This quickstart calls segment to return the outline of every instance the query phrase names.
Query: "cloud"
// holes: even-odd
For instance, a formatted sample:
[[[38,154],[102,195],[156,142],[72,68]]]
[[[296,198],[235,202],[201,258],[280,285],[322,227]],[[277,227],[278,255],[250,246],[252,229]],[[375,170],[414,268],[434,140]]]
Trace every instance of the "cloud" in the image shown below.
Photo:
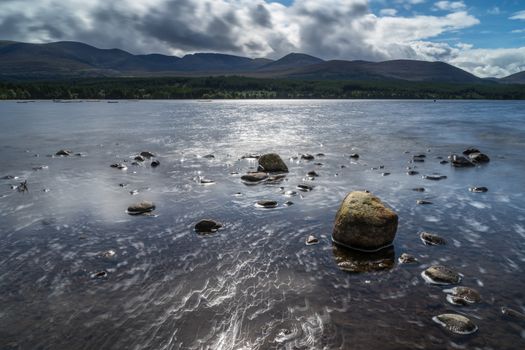
[[[292,52],[302,52],[328,59],[344,59],[385,60],[402,58],[447,61],[484,77],[488,74],[507,75],[523,68],[523,52],[519,49],[478,51],[467,45],[453,47],[445,43],[437,42],[442,35],[459,31],[477,25],[480,21],[466,11],[463,1],[440,1],[434,4],[451,12],[443,15],[423,15],[399,16],[394,9],[383,9],[377,16],[369,10],[369,0],[296,0],[289,6],[262,0],[123,0],[119,1],[93,0],[1,0],[0,5],[0,31],[5,39],[34,42],[65,40],[80,41],[103,48],[117,47],[136,53],[148,53],[157,52],[178,55],[197,52],[220,52],[255,57],[277,58]],[[400,6],[421,4],[424,0],[395,0]],[[521,11],[512,16],[518,18]]]
[[[396,9],[386,8],[380,10],[380,16],[395,16],[397,14],[397,10]]]
[[[433,8],[437,10],[450,11],[458,11],[463,10],[467,7],[463,1],[439,1],[435,3]]]
[[[520,11],[516,12],[508,19],[519,20],[525,20],[525,10]]]

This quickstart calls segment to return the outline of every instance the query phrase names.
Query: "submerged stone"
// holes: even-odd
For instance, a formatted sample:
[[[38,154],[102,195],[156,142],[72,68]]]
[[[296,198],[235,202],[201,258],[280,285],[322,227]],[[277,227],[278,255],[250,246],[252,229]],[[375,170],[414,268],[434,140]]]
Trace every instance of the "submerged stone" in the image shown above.
[[[480,153],[472,153],[468,155],[471,162],[476,164],[487,163],[491,160],[490,159],[486,154]]]
[[[423,178],[428,180],[437,181],[445,179],[447,179],[447,177],[446,175],[432,174],[430,175],[424,175]]]
[[[473,187],[469,188],[469,191],[476,193],[483,193],[488,191],[488,188],[486,187]]]
[[[475,333],[479,328],[468,318],[462,315],[456,314],[442,314],[432,318],[432,320],[440,325],[449,331],[455,334],[465,335]]]
[[[400,255],[398,259],[398,262],[402,264],[416,263],[417,261],[417,260],[413,255],[406,253],[404,253]]]
[[[160,165],[160,161],[158,160],[153,160],[151,163],[151,167],[156,167]]]
[[[297,185],[297,188],[302,191],[304,192],[308,192],[313,190],[314,187],[310,185],[304,184],[301,184]]]
[[[501,311],[503,315],[515,320],[524,321],[525,321],[525,315],[524,313],[513,309],[508,307],[503,307],[502,306]]]
[[[424,244],[429,245],[444,245],[446,244],[446,240],[438,235],[436,234],[431,233],[427,232],[421,232],[420,234],[420,238],[423,242]]]
[[[451,162],[451,164],[455,167],[471,167],[475,165],[471,162],[471,161],[466,158],[465,157],[454,154],[452,154],[449,158]]]
[[[301,157],[301,159],[306,160],[314,160],[315,157],[313,155],[309,154],[302,154]]]
[[[468,148],[462,152],[464,155],[468,156],[473,153],[480,153],[480,152],[477,148],[471,147],[469,148]]]
[[[256,202],[256,206],[264,208],[273,208],[277,207],[278,204],[277,201],[269,200],[260,200]]]
[[[309,235],[306,240],[306,245],[312,245],[317,244],[319,243],[318,239],[314,236],[313,235]]]
[[[364,252],[339,246],[336,244],[333,245],[333,255],[338,268],[344,271],[354,273],[360,273],[380,271],[388,270],[392,269],[395,264],[395,251],[393,246],[388,247],[375,252]]]
[[[108,274],[107,271],[102,270],[104,271],[99,271],[92,274],[91,277],[91,278],[96,279],[102,279],[107,278]]]
[[[58,151],[54,154],[57,156],[69,156],[74,153],[70,150],[62,149]]]
[[[252,173],[249,173],[242,176],[241,177],[241,181],[251,184],[262,182],[268,178],[268,174],[263,172],[256,172]]]
[[[155,154],[151,153],[153,152],[146,151],[144,151],[140,153],[141,156],[147,159],[149,159],[156,156],[155,155]]]
[[[421,273],[421,275],[426,282],[432,284],[440,285],[457,284],[461,281],[461,275],[455,271],[447,267],[440,265],[433,265],[428,268]]]
[[[379,198],[368,192],[362,191],[356,191],[348,194],[343,201],[336,215],[332,236],[333,241],[341,245],[354,248],[371,251],[377,250],[392,244],[397,230],[398,218],[397,214],[392,210],[384,205]]]
[[[481,302],[481,297],[478,291],[472,288],[468,287],[456,287],[444,290],[443,292],[447,293],[446,300],[450,303],[454,305],[465,305],[477,303]]]

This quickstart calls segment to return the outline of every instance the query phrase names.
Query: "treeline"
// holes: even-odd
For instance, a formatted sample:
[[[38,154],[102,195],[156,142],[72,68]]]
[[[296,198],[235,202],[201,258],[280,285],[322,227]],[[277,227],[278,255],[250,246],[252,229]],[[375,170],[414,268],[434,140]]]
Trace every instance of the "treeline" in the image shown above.
[[[37,82],[0,82],[0,99],[309,99],[313,98],[336,99],[525,99],[525,85],[507,85],[494,83],[478,84],[421,83],[401,81],[333,81],[323,80],[317,81],[281,79],[263,79],[232,76],[226,77],[178,78],[95,78],[63,81]]]

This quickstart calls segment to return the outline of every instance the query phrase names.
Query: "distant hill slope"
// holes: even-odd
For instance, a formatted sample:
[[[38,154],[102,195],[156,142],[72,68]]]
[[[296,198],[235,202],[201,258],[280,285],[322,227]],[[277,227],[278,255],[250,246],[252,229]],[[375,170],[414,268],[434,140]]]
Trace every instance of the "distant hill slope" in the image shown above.
[[[291,53],[276,61],[260,58],[254,59],[232,55],[211,53],[198,53],[186,55],[182,58],[158,54],[137,55],[118,49],[100,49],[80,42],[57,42],[45,44],[33,44],[8,41],[0,41],[0,80],[16,80],[57,79],[87,77],[120,77],[237,75],[266,78],[321,80],[359,80],[363,81],[396,80],[419,82],[476,83],[494,83],[495,79],[482,79],[451,65],[441,62],[430,62],[410,60],[396,60],[381,62],[353,61],[336,60],[326,61],[316,57],[299,53]],[[523,75],[518,74],[505,78],[505,82],[522,81]]]
[[[516,84],[525,84],[525,71],[523,71],[508,76],[501,79],[500,80],[505,83]]]
[[[140,55],[135,55],[119,49],[99,49],[86,44],[75,42],[59,42],[44,44],[32,44],[8,41],[0,41],[0,77],[42,78],[114,76],[131,75],[157,75],[163,72],[233,72],[254,70],[273,61],[265,59],[253,59],[231,55],[202,53],[187,55],[182,58],[158,54]]]
[[[431,62],[411,60],[395,60],[382,62],[350,61],[333,60],[309,66],[299,68],[291,70],[285,73],[286,77],[306,79],[339,80],[399,80],[429,82],[475,83],[483,82],[483,80],[467,72],[446,63],[440,62]]]
[[[280,59],[263,66],[257,70],[262,72],[267,71],[282,71],[296,68],[301,67],[308,66],[324,62],[322,59],[312,56],[306,54],[296,53],[290,53]]]

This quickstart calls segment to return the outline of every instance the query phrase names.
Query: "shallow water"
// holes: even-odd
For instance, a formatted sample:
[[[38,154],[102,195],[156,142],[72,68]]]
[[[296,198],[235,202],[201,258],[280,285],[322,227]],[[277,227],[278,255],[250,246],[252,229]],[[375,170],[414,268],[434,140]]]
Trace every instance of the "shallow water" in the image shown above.
[[[525,324],[501,316],[502,305],[525,311],[525,151],[525,102],[374,101],[309,101],[140,101],[65,103],[0,103],[0,178],[10,174],[18,179],[0,179],[0,349],[519,349],[525,348]],[[397,211],[400,220],[394,249],[382,256],[393,263],[379,272],[351,273],[339,269],[337,261],[362,257],[335,248],[329,239],[335,213],[347,191],[368,189]],[[442,286],[427,285],[419,273],[434,263],[442,263],[464,274],[461,284],[479,289],[483,303],[465,307],[447,304]],[[247,186],[240,182],[241,175],[257,166],[254,159],[239,159],[246,153],[279,152],[291,170],[282,183]],[[492,158],[488,165],[459,170],[439,163],[439,158],[475,145]],[[480,331],[470,336],[454,336],[432,321],[432,317],[445,312],[464,313],[476,323]],[[127,206],[142,199],[156,202],[155,216],[128,216],[125,211]],[[203,217],[222,221],[224,228],[209,236],[196,235],[192,226]],[[145,149],[157,154],[161,164],[158,168],[132,166],[133,157]],[[438,233],[449,242],[444,246],[425,246],[418,237],[422,230]],[[419,265],[399,265],[396,258],[406,251],[419,259]],[[255,201],[263,199],[279,201],[276,209],[256,208]],[[64,147],[83,156],[48,157]],[[303,153],[322,153],[326,154],[310,162],[295,157]],[[436,173],[448,176],[442,181],[423,180],[422,175]],[[22,193],[10,188],[27,179],[29,192]],[[425,163],[408,163],[413,155],[427,154]],[[302,182],[315,186],[311,192],[301,192],[295,187]],[[108,167],[125,159],[129,167],[124,171]],[[488,193],[469,193],[471,186],[488,186]],[[304,240],[312,233],[321,241],[308,247]],[[92,273],[107,270],[107,278],[92,278]],[[406,166],[416,167],[419,175],[408,176]],[[321,176],[307,180],[306,173],[315,169]],[[100,253],[113,249],[117,255],[104,259]],[[199,184],[200,177],[216,181],[210,185]],[[430,200],[432,205],[415,205],[418,199]],[[426,187],[423,193],[411,191],[415,187]],[[360,154],[359,160],[350,159],[351,152]],[[289,190],[298,191],[294,197],[283,194]],[[202,158],[211,152],[213,159]]]

